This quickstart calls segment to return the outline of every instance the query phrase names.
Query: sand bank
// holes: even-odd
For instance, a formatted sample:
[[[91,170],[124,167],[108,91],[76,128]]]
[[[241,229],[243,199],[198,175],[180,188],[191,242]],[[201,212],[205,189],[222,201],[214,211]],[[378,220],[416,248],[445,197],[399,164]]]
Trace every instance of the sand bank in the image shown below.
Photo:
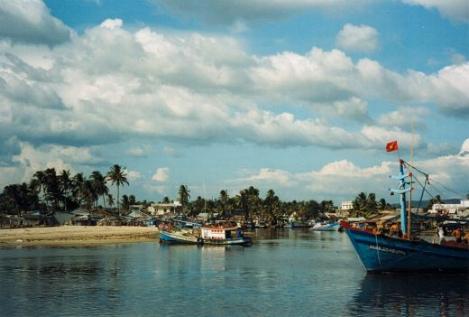
[[[0,246],[66,246],[95,245],[99,244],[126,243],[148,241],[158,241],[158,228],[154,227],[111,226],[62,226],[58,227],[42,227],[14,229],[0,229]]]

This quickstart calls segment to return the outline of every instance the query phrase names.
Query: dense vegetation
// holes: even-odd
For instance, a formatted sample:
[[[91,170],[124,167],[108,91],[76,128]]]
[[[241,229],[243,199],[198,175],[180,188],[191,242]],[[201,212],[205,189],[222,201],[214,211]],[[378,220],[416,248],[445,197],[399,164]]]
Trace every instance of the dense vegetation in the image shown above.
[[[37,210],[45,213],[56,211],[70,211],[80,207],[90,210],[98,208],[111,208],[118,214],[128,211],[130,205],[138,204],[149,205],[153,202],[137,201],[134,195],[124,195],[120,197],[119,191],[122,186],[129,185],[125,169],[116,164],[112,166],[105,176],[98,171],[94,171],[88,176],[78,173],[74,175],[65,170],[59,173],[52,167],[35,173],[29,183],[15,184],[6,186],[0,194],[0,211],[9,214],[20,214],[25,211]],[[259,189],[252,186],[242,190],[238,194],[230,196],[227,190],[221,190],[218,197],[214,199],[206,199],[200,196],[192,200],[189,187],[185,184],[179,187],[177,200],[182,204],[181,212],[188,216],[195,216],[202,212],[213,214],[217,213],[224,217],[228,217],[235,214],[242,215],[247,219],[257,217],[267,222],[275,223],[290,215],[294,214],[298,220],[303,220],[320,217],[326,213],[335,212],[336,208],[331,200],[283,201],[277,196],[273,189],[268,190],[265,197],[261,197]],[[383,198],[377,201],[374,193],[359,193],[353,202],[354,209],[352,216],[371,216],[380,210],[392,208]],[[110,186],[114,186],[116,190],[116,196],[111,195]],[[173,202],[166,196],[161,202],[166,203]]]

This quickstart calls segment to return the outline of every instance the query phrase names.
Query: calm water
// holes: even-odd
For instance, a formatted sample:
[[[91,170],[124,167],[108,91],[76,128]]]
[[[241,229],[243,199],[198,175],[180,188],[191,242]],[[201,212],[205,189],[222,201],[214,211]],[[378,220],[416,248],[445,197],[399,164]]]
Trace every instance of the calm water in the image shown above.
[[[284,231],[265,231],[257,232],[258,241],[251,247],[219,247],[171,246],[149,243],[81,248],[44,248],[0,249],[0,316],[244,316],[469,316],[469,275],[408,274],[404,275],[365,275],[345,235],[336,232]]]

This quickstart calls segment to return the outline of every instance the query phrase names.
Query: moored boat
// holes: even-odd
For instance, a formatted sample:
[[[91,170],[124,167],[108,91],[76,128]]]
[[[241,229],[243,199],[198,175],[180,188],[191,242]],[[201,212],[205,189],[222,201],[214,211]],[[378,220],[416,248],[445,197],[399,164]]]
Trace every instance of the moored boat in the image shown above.
[[[199,237],[192,231],[185,230],[169,231],[165,230],[161,230],[159,234],[160,236],[160,241],[163,242],[182,244],[201,244],[203,243],[200,237]]]
[[[412,221],[410,204],[411,200],[409,196],[409,208],[407,209],[406,193],[410,194],[415,176],[412,171],[421,173],[425,176],[425,180],[420,198],[420,202],[427,185],[429,176],[400,158],[399,163],[400,174],[392,178],[400,180],[400,188],[391,190],[392,193],[400,195],[401,212],[400,217],[400,230],[391,234],[382,232],[377,228],[370,229],[362,228],[358,225],[351,225],[346,222],[341,222],[341,226],[346,232],[358,256],[366,271],[373,272],[418,271],[469,271],[469,247],[468,242],[432,243],[419,238],[416,233],[411,230],[411,221]],[[389,153],[388,148],[397,149],[397,140],[388,144],[386,148]]]
[[[248,245],[252,243],[251,237],[245,237],[241,229],[234,223],[227,222],[225,223],[214,224],[203,226],[201,229],[201,238],[204,244],[215,245]]]
[[[219,224],[212,224],[203,226],[201,229],[191,230],[184,229],[180,230],[176,230],[171,226],[161,226],[159,236],[161,242],[180,244],[196,244],[200,245],[204,244],[211,245],[248,245],[252,243],[251,237],[245,237],[241,229],[234,223],[221,223]]]
[[[336,222],[331,222],[333,223],[316,223],[312,228],[312,230],[317,231],[336,231],[338,230],[340,225]]]

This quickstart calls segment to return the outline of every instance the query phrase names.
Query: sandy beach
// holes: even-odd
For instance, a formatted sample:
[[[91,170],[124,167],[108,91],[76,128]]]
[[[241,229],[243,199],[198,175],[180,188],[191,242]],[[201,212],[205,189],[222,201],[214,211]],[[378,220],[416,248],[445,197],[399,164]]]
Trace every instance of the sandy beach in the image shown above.
[[[8,247],[15,246],[73,246],[105,244],[141,242],[148,241],[157,241],[158,237],[158,228],[154,227],[113,226],[62,226],[60,227],[42,227],[14,229],[4,229],[0,230],[0,246]]]

